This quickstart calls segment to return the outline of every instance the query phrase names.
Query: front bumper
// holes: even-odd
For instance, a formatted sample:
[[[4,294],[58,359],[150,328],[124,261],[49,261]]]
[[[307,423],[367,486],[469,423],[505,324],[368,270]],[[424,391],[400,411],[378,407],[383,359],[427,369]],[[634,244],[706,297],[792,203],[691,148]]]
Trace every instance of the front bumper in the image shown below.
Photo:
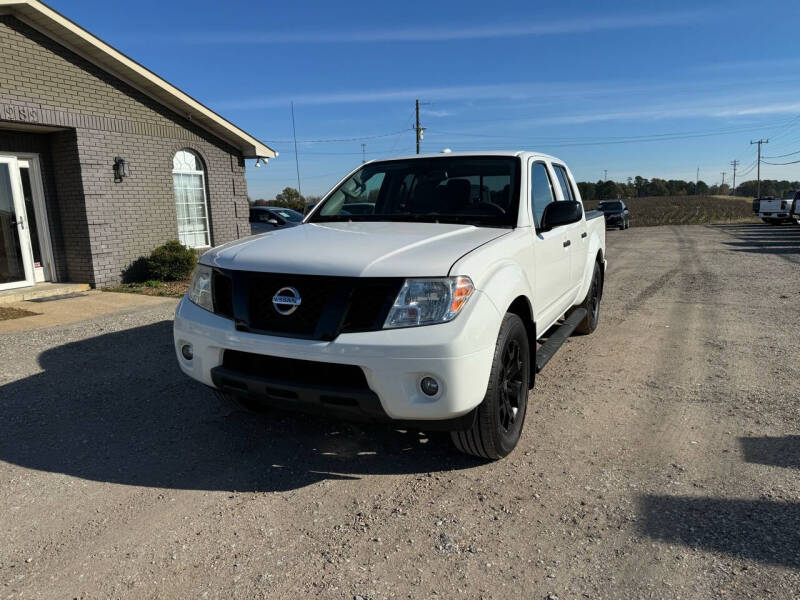
[[[401,421],[429,421],[454,419],[467,414],[482,401],[487,387],[501,315],[488,297],[476,291],[461,314],[452,322],[422,327],[342,334],[330,342],[263,335],[235,330],[233,321],[210,313],[183,298],[177,307],[174,324],[174,340],[177,359],[183,372],[206,385],[287,408],[302,409],[322,404],[317,401],[321,395],[330,396],[331,390],[319,390],[295,381],[292,387],[294,398],[266,393],[267,388],[280,389],[286,382],[232,373],[223,367],[223,351],[231,350],[276,357],[356,366],[362,369],[371,393],[378,402],[371,410],[368,396],[354,396],[359,406],[376,415],[383,413],[387,419]],[[428,375],[439,382],[439,392],[431,398],[420,390],[420,380]],[[180,351],[186,343],[192,345],[193,359],[187,360]],[[231,383],[238,379],[238,386],[228,387],[223,381],[226,376]],[[329,412],[339,414],[343,412],[332,407]]]

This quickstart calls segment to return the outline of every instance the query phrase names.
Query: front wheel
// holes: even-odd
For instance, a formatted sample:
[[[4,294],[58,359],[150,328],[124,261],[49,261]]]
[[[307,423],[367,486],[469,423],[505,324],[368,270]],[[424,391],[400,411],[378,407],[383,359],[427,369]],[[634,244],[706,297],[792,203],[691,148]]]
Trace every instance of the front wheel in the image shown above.
[[[603,278],[600,263],[596,262],[594,266],[591,283],[586,296],[580,307],[586,309],[587,313],[585,318],[578,324],[575,330],[577,333],[586,335],[592,333],[596,328],[599,322],[600,302],[602,296]]]
[[[507,313],[503,319],[497,341],[486,395],[478,408],[473,425],[468,431],[451,431],[451,438],[457,449],[464,453],[493,460],[505,457],[515,448],[520,438],[526,413],[530,373],[530,355],[529,342],[523,321],[517,314]]]

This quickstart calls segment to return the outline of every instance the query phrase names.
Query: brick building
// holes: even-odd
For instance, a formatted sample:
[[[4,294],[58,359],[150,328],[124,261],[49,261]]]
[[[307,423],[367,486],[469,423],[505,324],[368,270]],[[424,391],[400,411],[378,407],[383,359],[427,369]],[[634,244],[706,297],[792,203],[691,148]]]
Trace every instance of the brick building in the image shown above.
[[[37,0],[0,0],[0,289],[32,285],[37,281],[68,281],[102,286],[118,281],[127,265],[165,241],[177,239],[194,248],[215,245],[250,234],[244,158],[273,158],[274,151],[162,79]]]

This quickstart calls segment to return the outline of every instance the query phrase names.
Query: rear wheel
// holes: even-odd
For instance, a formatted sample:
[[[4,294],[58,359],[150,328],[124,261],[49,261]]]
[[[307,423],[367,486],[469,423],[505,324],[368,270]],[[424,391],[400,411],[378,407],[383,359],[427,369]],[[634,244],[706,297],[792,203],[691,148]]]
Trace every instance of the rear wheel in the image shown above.
[[[530,373],[530,357],[529,342],[523,321],[517,314],[507,313],[502,322],[495,349],[489,383],[485,397],[477,409],[477,415],[471,428],[465,431],[451,431],[451,438],[457,449],[464,453],[493,460],[505,457],[515,448],[520,438],[526,413]]]
[[[577,333],[586,335],[592,333],[596,328],[599,321],[600,302],[602,295],[602,288],[603,284],[600,264],[595,262],[591,283],[586,297],[579,307],[586,309],[587,313],[585,318],[579,323],[575,330]]]

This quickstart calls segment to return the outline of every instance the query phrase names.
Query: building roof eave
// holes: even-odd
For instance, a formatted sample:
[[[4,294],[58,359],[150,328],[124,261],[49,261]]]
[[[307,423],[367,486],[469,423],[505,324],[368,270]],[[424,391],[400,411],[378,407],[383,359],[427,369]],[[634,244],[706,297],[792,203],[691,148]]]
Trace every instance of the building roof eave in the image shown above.
[[[37,0],[0,0],[0,14],[11,14],[106,71],[137,89],[149,97],[239,150],[245,158],[273,158],[278,154],[271,148],[137,62],[111,46],[48,6]]]

